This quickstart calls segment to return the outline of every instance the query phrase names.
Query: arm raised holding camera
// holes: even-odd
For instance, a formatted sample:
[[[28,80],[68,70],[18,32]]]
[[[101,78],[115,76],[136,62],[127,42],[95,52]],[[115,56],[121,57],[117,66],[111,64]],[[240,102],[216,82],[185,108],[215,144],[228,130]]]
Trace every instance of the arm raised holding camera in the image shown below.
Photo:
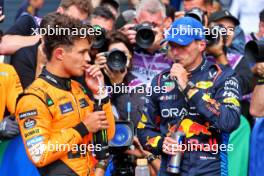
[[[104,72],[108,77],[109,78],[112,85],[117,84],[121,84],[124,80],[125,77],[127,73],[127,66],[124,70],[118,71],[112,70],[108,67],[107,62],[107,58],[104,52],[103,53],[99,53],[96,55],[95,64],[96,65],[97,65],[101,68],[99,69],[103,69]]]
[[[259,117],[263,117],[264,115],[264,101],[263,97],[264,85],[264,62],[259,62],[261,63],[257,63],[252,69],[252,71],[256,76],[257,74],[257,81],[256,79],[257,84],[255,88],[254,89],[251,100],[250,107],[250,112],[252,116]]]
[[[216,43],[212,45],[207,47],[206,49],[207,53],[212,54],[215,58],[217,63],[225,65],[229,64],[228,63],[228,62],[226,54],[224,50],[225,45],[224,42],[223,37],[219,36],[220,38],[220,40]]]

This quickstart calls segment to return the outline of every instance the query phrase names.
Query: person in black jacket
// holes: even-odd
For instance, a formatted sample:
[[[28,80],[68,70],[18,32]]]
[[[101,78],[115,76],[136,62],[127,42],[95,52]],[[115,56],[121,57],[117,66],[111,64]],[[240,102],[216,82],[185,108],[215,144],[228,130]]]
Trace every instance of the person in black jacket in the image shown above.
[[[240,84],[243,97],[241,104],[242,106],[241,110],[243,115],[248,119],[249,123],[253,124],[252,118],[249,113],[249,95],[253,90],[253,74],[250,67],[252,64],[249,58],[244,57],[242,53],[232,49],[232,46],[236,46],[238,48],[244,41],[244,36],[236,35],[240,23],[238,19],[237,19],[227,10],[223,10],[211,14],[209,18],[210,25],[214,26],[215,25],[219,25],[225,28],[227,35],[223,36],[221,34],[219,42],[207,47],[207,53],[213,55],[213,59],[210,56],[209,59],[232,68],[238,76],[239,84]]]

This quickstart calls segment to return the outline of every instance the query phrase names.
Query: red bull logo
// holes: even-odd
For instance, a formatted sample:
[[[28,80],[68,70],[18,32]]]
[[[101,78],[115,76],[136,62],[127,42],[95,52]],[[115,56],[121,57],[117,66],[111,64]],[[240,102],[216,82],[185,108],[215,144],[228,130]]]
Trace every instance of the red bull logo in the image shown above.
[[[206,135],[211,135],[211,132],[207,129],[209,128],[209,124],[207,123],[206,125],[202,125],[198,123],[191,121],[193,120],[188,119],[184,119],[181,123],[178,130],[185,133],[186,134],[186,138],[189,138],[195,135],[205,134]]]
[[[158,146],[158,143],[161,138],[161,136],[155,136],[157,137],[150,138],[148,137],[146,145],[149,145],[154,148]]]
[[[167,136],[171,136],[175,131],[176,133],[177,128],[176,130],[176,124],[172,126],[170,125],[172,124],[168,124],[168,131]]]

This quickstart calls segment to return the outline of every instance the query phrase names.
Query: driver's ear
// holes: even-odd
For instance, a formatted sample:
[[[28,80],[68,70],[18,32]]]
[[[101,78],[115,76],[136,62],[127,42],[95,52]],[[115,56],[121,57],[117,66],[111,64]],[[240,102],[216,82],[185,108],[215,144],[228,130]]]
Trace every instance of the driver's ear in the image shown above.
[[[61,61],[63,60],[63,57],[65,52],[64,48],[60,47],[56,48],[53,52],[55,58]]]
[[[201,52],[205,50],[206,48],[206,41],[205,40],[201,40],[200,42],[199,40],[199,51]]]

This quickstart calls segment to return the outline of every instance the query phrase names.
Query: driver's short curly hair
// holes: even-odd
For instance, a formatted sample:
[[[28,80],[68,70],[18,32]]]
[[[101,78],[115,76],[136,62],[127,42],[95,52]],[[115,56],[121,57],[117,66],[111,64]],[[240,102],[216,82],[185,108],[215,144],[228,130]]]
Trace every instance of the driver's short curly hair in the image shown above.
[[[44,44],[43,46],[43,50],[46,55],[48,60],[51,60],[54,49],[60,46],[66,47],[70,47],[74,45],[74,42],[81,39],[82,38],[86,38],[89,42],[91,44],[93,40],[94,36],[86,32],[89,31],[93,31],[92,27],[86,24],[81,23],[81,21],[77,19],[72,18],[66,15],[55,12],[51,13],[50,13],[44,17],[42,21],[40,26],[40,30],[45,30],[45,35],[41,32]],[[51,34],[50,30],[55,30],[56,32],[52,34]],[[80,32],[81,30],[85,31],[85,34]]]
[[[73,5],[77,7],[77,8],[85,13],[87,13],[88,17],[93,11],[93,6],[91,2],[91,0],[61,0],[60,4],[60,8],[61,7],[65,9],[69,9],[68,8]]]

